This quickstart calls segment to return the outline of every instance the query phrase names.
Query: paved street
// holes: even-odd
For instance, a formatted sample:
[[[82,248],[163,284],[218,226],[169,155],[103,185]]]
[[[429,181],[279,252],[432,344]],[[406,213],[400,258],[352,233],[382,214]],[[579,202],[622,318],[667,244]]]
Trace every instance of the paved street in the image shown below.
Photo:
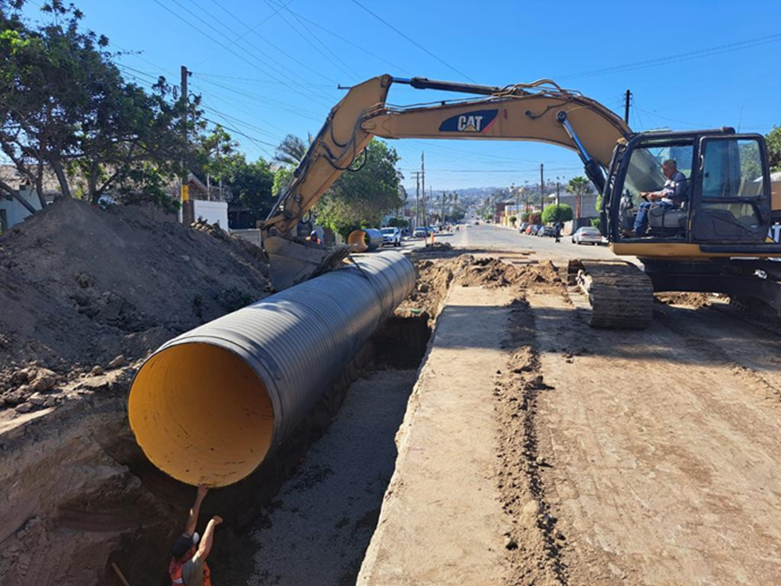
[[[448,243],[457,248],[474,251],[486,251],[518,254],[529,253],[536,260],[549,260],[558,266],[566,265],[568,260],[578,258],[601,259],[616,258],[607,246],[576,245],[571,242],[570,236],[562,237],[561,242],[556,243],[554,238],[522,235],[516,230],[488,224],[482,224],[478,226],[460,226],[459,231],[435,236],[435,241]],[[424,246],[423,239],[403,241],[403,251]]]

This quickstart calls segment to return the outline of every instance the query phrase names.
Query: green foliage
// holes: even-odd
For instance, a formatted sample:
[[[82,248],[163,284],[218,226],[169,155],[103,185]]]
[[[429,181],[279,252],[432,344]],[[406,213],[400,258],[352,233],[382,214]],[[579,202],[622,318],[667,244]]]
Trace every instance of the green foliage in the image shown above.
[[[245,156],[241,154],[230,157],[225,178],[229,185],[233,196],[232,205],[244,207],[250,213],[252,225],[259,220],[265,219],[270,211],[274,201],[272,193],[275,178],[267,162],[262,159],[252,163],[246,161]]]
[[[781,171],[781,126],[777,126],[772,129],[770,133],[766,136],[766,140],[768,149],[768,158],[771,171]]]
[[[539,225],[541,220],[540,215],[540,213],[534,212],[528,214],[528,222],[531,224],[535,225]]]
[[[305,155],[308,149],[304,141],[292,134],[288,134],[280,143],[276,149],[274,157],[274,161],[281,164],[297,167]]]
[[[387,226],[390,227],[407,228],[409,225],[409,221],[402,218],[398,218],[394,217],[387,222]]]
[[[759,148],[756,142],[751,141],[739,145],[739,152],[741,172],[741,178],[745,181],[752,181],[762,176],[762,166],[759,154]]]
[[[586,177],[580,176],[570,179],[566,187],[566,191],[576,195],[583,195],[593,193],[593,187],[590,181]]]
[[[546,207],[542,214],[542,221],[546,224],[558,222],[565,222],[573,219],[573,210],[569,205],[563,204],[556,205],[554,204]]]
[[[528,212],[523,212],[521,215],[521,221],[523,222],[527,222],[529,221],[530,213]]]
[[[602,231],[601,224],[601,218],[592,218],[590,221],[592,227],[594,227]]]
[[[344,236],[354,229],[363,225],[379,227],[383,215],[392,210],[397,209],[405,202],[400,189],[401,173],[396,167],[399,158],[395,150],[382,141],[372,140],[365,150],[365,162],[359,170],[345,172],[337,180],[315,208],[318,223]]]
[[[517,221],[517,216],[514,215],[509,217],[509,222],[513,224],[515,224]]]
[[[188,152],[181,122],[186,111],[190,132],[200,128],[197,98],[187,105],[182,100],[172,101],[172,88],[161,78],[149,94],[134,83],[126,83],[113,61],[115,56],[107,50],[108,38],[80,28],[82,13],[72,5],[56,0],[43,4],[42,12],[49,14],[50,22],[29,27],[16,13],[7,11],[8,1],[0,3],[0,149],[19,173],[34,185],[43,205],[43,169],[51,169],[57,177],[63,196],[78,193],[96,203],[107,192],[117,201],[130,201],[146,188],[154,189],[180,172],[180,162],[187,159]],[[160,200],[160,193],[148,194],[150,200]],[[8,186],[0,183],[0,189],[8,191]]]
[[[447,216],[453,222],[458,222],[463,219],[466,215],[466,210],[459,206],[455,206],[450,212]]]
[[[272,189],[272,193],[277,196],[285,190],[291,184],[294,177],[294,168],[282,167],[277,170],[274,175],[274,180]]]

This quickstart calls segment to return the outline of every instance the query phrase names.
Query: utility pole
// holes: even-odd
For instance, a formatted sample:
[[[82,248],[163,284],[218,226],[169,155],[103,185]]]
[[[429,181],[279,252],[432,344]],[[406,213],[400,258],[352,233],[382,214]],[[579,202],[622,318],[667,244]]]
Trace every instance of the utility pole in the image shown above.
[[[544,210],[545,204],[545,196],[544,169],[544,165],[542,162],[540,165],[540,182],[541,198],[540,196],[541,202],[541,213],[540,218]]]
[[[416,209],[415,218],[415,226],[413,226],[413,229],[420,225],[420,182],[422,173],[418,171],[415,171],[411,174],[415,175],[416,181],[416,198],[415,211]]]
[[[421,154],[421,187],[422,199],[423,221],[423,226],[428,227],[427,207],[425,185],[425,166],[424,151]]]
[[[442,196],[442,202],[441,219],[441,223],[444,227],[445,221],[445,206],[446,194],[444,190],[443,189]]]
[[[182,181],[180,194],[182,209],[182,221],[184,225],[188,225],[195,221],[193,206],[189,196],[188,174],[187,161],[183,158],[182,165]],[[181,83],[180,87],[182,103],[184,107],[182,115],[182,124],[183,142],[185,149],[188,144],[188,138],[187,125],[188,121],[187,114],[187,110],[189,102],[188,85],[188,78],[190,74],[186,66],[181,65]]]
[[[625,98],[625,107],[624,120],[628,125],[629,119],[629,113],[631,97],[631,92],[628,88],[626,91]]]

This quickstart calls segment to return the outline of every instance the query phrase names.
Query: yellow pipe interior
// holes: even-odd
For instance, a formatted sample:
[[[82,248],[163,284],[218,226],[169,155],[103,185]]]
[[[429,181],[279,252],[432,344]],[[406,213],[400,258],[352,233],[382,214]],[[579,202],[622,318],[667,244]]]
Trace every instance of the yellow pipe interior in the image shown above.
[[[367,242],[368,236],[364,230],[360,229],[356,229],[349,234],[347,239],[347,243],[351,245],[357,245],[356,252],[364,252],[368,250],[369,246]]]
[[[203,485],[211,487],[227,486],[248,476],[262,461],[270,448],[274,426],[273,407],[264,384],[251,367],[230,351],[212,345],[200,343],[187,343],[170,347],[149,359],[138,373],[131,389],[128,407],[130,424],[139,445],[153,464],[172,477],[191,485]]]

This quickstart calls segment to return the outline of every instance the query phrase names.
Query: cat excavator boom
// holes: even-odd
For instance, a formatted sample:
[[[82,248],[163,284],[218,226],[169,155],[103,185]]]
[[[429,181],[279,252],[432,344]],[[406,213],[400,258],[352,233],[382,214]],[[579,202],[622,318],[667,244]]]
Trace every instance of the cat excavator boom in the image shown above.
[[[579,154],[586,175],[602,195],[601,226],[615,254],[637,256],[645,264],[645,273],[620,260],[611,263],[576,262],[571,266],[572,277],[588,294],[592,308],[592,325],[610,327],[645,327],[650,320],[653,290],[716,291],[759,299],[781,310],[781,288],[775,286],[776,266],[767,259],[781,256],[781,246],[766,237],[781,207],[781,190],[772,193],[764,138],[758,135],[738,135],[730,128],[678,132],[664,131],[633,133],[624,120],[599,102],[547,80],[498,87],[382,75],[352,87],[331,112],[294,174],[291,184],[279,197],[266,220],[260,225],[276,288],[285,287],[336,266],[350,250],[346,247],[327,249],[309,245],[296,237],[297,226],[341,174],[354,168],[372,137],[389,138],[535,141],[562,146]],[[685,172],[689,185],[688,201],[679,209],[650,212],[650,231],[644,238],[627,232],[640,205],[640,193],[659,189],[664,181],[662,162],[678,155],[678,169]],[[400,107],[386,103],[392,84],[464,94],[464,98]]]

